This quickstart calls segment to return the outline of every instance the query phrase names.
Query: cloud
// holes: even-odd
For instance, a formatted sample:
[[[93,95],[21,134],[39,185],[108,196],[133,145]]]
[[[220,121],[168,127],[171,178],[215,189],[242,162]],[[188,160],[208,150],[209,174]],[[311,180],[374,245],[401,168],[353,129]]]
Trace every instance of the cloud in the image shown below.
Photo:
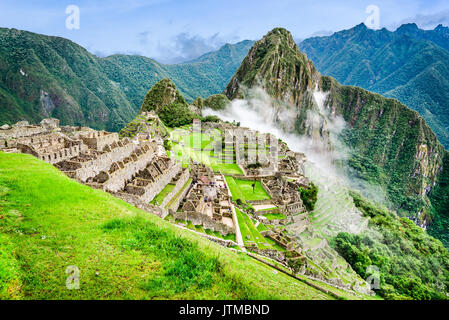
[[[383,204],[388,205],[385,195],[385,191],[379,186],[360,179],[354,174],[346,164],[353,151],[342,139],[342,133],[347,128],[347,124],[341,116],[331,113],[331,108],[326,103],[328,93],[317,90],[312,92],[316,108],[307,111],[306,125],[308,134],[298,135],[295,131],[295,123],[297,119],[297,108],[287,103],[283,103],[271,97],[261,88],[246,89],[246,99],[233,99],[224,110],[217,111],[210,109],[203,110],[203,116],[214,115],[225,121],[235,121],[240,122],[241,126],[250,128],[265,133],[270,133],[282,139],[294,151],[305,153],[309,164],[319,172],[316,177],[320,183],[325,184],[328,179],[338,180],[345,185],[361,192],[369,198]],[[315,134],[322,127],[328,134],[328,138],[319,137]]]
[[[150,33],[149,31],[145,31],[138,33],[138,35],[139,43],[142,45],[148,45],[149,41],[149,37]]]
[[[186,32],[182,32],[172,37],[170,43],[159,43],[158,48],[159,54],[155,58],[164,63],[177,63],[189,61],[195,59],[208,52],[217,50],[227,42],[234,42],[239,40],[236,36],[222,37],[218,32],[209,37],[205,37],[198,35],[192,35]]]
[[[334,32],[335,31],[325,30],[321,30],[317,31],[311,34],[310,37],[316,37],[329,36],[333,34]]]
[[[417,14],[415,17],[410,17],[403,20],[393,27],[398,27],[405,23],[416,23],[420,28],[427,29],[434,29],[437,25],[442,24],[448,26],[449,24],[449,10],[445,10],[432,14],[425,15],[421,14]]]

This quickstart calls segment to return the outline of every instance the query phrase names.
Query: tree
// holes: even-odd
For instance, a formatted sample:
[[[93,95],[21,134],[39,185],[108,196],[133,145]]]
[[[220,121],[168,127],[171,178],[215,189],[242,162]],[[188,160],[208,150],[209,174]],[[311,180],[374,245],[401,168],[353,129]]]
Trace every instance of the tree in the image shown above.
[[[313,211],[318,197],[318,186],[317,186],[311,182],[309,188],[305,188],[301,187],[297,190],[300,192],[302,201],[304,205],[308,211]]]
[[[189,109],[187,105],[180,103],[171,103],[173,104],[163,106],[159,112],[159,116],[165,125],[169,127],[177,127],[192,123],[195,116]]]

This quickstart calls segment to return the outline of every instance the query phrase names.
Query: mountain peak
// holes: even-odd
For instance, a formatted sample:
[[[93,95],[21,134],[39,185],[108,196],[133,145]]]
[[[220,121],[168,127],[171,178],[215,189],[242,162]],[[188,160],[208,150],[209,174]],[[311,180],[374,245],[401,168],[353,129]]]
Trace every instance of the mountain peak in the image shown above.
[[[355,30],[366,30],[369,28],[364,24],[366,23],[361,22],[363,23],[360,23],[352,28]]]
[[[440,24],[436,27],[435,27],[434,31],[439,32],[437,33],[449,34],[449,28],[446,26],[442,26],[444,25]]]
[[[235,98],[245,96],[243,89],[261,85],[272,97],[288,100],[296,104],[299,96],[290,92],[293,88],[302,92],[313,87],[313,76],[316,72],[315,67],[298,48],[291,33],[287,30],[283,28],[275,28],[270,31],[260,40],[255,43],[251,49],[224,92],[231,100]]]
[[[175,84],[168,78],[164,78],[155,84],[148,92],[142,104],[141,108],[141,112],[149,111],[153,111],[157,112],[164,106],[169,105],[173,103],[180,103],[184,105],[188,105],[182,95],[178,90]]]
[[[420,30],[419,29],[416,23],[407,23],[402,25],[398,28],[397,28],[396,32],[402,33],[407,32],[414,32],[418,30]]]

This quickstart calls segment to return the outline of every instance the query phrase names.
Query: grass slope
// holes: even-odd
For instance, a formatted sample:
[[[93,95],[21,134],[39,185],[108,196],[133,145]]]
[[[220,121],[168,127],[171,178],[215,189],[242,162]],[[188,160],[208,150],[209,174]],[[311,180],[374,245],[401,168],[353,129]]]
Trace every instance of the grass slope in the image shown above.
[[[71,180],[51,166],[28,155],[0,154],[0,299],[147,299],[151,298],[212,299],[331,299],[327,295],[280,273],[274,273],[272,269],[244,255],[227,250],[188,231],[178,229],[167,222],[140,210],[102,191],[95,190]],[[67,290],[65,284],[67,278],[66,267],[76,265],[80,271],[80,290]]]

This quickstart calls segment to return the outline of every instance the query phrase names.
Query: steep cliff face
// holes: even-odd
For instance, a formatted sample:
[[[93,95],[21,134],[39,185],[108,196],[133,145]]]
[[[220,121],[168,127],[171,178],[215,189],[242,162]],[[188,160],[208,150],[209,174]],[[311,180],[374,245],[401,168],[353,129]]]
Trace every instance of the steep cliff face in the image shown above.
[[[244,94],[243,89],[250,87],[259,86],[263,87],[268,94],[275,98],[297,105],[302,101],[303,96],[308,89],[313,89],[319,75],[313,65],[298,49],[291,35],[287,30],[280,28],[276,28],[271,31],[264,37],[255,43],[228,85],[225,91],[226,95],[231,99],[242,97]]]
[[[442,162],[445,151],[433,132],[418,113],[408,108],[395,99],[386,98],[358,87],[340,85],[335,79],[322,76],[321,81],[321,88],[329,93],[327,97],[326,104],[332,113],[339,114],[343,116],[350,128],[344,132],[344,140],[352,149],[354,155],[349,161],[350,166],[361,176],[366,179],[384,186],[390,199],[399,211],[420,212],[428,202],[426,195],[437,180],[442,167]]]
[[[433,30],[423,30],[418,28],[416,24],[405,24],[393,31],[385,29],[375,30],[369,29],[362,23],[350,29],[334,33],[330,36],[308,38],[297,45],[312,61],[321,73],[334,77],[342,84],[359,86],[387,97],[396,98],[410,108],[419,112],[436,134],[440,142],[447,148],[449,147],[449,89],[449,28],[440,25]]]
[[[275,122],[281,123],[285,120],[283,115],[288,114],[292,124],[286,127],[294,127],[295,131],[301,134],[306,134],[324,142],[325,147],[329,147],[329,135],[325,118],[320,113],[320,109],[312,91],[317,87],[320,77],[313,64],[298,49],[290,32],[282,28],[275,28],[264,37],[255,43],[229,83],[225,91],[226,96],[230,99],[243,98],[252,99],[257,93],[254,88],[262,88],[272,99],[271,103],[275,110]]]
[[[270,32],[253,46],[227,87],[225,93],[230,99],[248,97],[251,92],[250,87],[262,87],[274,99],[273,108],[284,105],[296,109],[295,130],[298,134],[306,134],[315,138],[327,139],[329,135],[329,122],[339,116],[343,117],[347,125],[341,136],[352,152],[348,162],[353,174],[374,183],[379,184],[386,189],[388,197],[396,209],[407,214],[421,212],[429,203],[426,195],[437,180],[442,167],[442,159],[445,151],[430,128],[419,114],[394,99],[384,97],[361,88],[341,85],[333,78],[319,75],[314,66],[298,48],[288,30],[276,28]]]

